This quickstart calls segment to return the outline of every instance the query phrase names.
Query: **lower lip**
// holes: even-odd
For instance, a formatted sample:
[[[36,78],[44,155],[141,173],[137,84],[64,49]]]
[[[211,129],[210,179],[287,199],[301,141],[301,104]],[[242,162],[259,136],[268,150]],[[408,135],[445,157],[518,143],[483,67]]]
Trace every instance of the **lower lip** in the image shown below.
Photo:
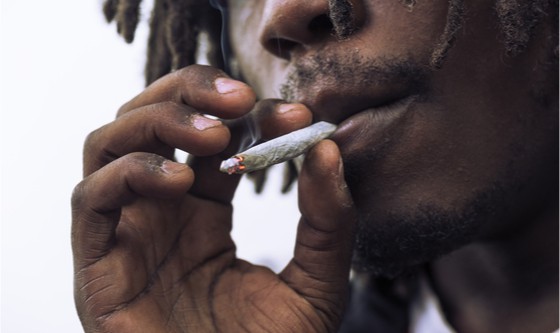
[[[341,149],[347,150],[356,145],[363,146],[371,146],[377,140],[375,137],[381,138],[383,133],[392,125],[404,116],[411,108],[418,96],[414,95],[396,101],[390,104],[375,108],[367,109],[351,116],[339,124],[337,130],[330,138],[337,143]]]

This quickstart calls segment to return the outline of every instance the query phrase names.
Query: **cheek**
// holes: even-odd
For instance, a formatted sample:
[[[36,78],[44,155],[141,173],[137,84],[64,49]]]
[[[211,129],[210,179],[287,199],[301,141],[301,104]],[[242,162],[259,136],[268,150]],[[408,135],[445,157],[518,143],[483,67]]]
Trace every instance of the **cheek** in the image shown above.
[[[374,0],[368,2],[366,8],[368,16],[360,37],[369,50],[376,55],[391,58],[403,56],[408,57],[412,56],[417,59],[428,59],[431,55],[435,45],[439,43],[446,26],[448,9],[447,1],[414,1],[412,8],[406,5],[412,1],[396,0]]]

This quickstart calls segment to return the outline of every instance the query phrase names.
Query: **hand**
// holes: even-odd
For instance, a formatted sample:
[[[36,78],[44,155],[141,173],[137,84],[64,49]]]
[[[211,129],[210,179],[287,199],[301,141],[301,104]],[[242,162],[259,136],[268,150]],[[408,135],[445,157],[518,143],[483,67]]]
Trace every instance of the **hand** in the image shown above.
[[[256,120],[265,140],[309,124],[310,114],[306,107],[295,105],[293,112],[277,113],[278,101],[262,101],[255,106],[255,95],[248,86],[233,80],[224,81],[225,74],[211,67],[191,66],[162,78],[121,108],[115,121],[90,134],[84,148],[84,180],[75,188],[72,200],[72,240],[75,274],[75,301],[85,332],[319,332],[336,331],[346,303],[355,211],[350,195],[344,181],[339,151],[333,141],[323,141],[308,154],[299,181],[299,204],[302,215],[298,229],[294,258],[280,274],[236,258],[235,245],[230,236],[232,211],[231,200],[240,177],[222,174],[218,171],[219,161],[230,154],[243,130],[243,118]],[[172,161],[175,147],[193,154],[188,165]],[[229,119],[227,123],[202,117],[201,112]],[[220,85],[230,91],[220,94],[216,87]]]

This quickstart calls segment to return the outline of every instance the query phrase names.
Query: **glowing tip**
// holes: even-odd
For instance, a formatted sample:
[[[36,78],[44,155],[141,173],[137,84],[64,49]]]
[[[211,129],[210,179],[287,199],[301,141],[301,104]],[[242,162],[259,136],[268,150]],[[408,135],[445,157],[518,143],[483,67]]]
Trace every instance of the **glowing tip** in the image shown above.
[[[236,156],[233,157],[228,159],[221,162],[220,169],[221,172],[227,173],[230,175],[238,173],[245,169],[245,166],[241,163],[243,162],[243,158]]]

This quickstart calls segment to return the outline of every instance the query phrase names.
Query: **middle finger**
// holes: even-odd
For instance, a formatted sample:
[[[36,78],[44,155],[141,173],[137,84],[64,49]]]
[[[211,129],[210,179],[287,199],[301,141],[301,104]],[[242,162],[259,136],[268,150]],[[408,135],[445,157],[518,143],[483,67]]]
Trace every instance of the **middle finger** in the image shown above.
[[[156,153],[169,159],[173,157],[174,149],[178,148],[195,155],[212,155],[221,151],[229,144],[230,133],[227,127],[223,125],[221,121],[208,118],[188,106],[171,102],[164,102],[137,108],[129,112],[90,134],[85,142],[84,165],[84,176],[88,175],[114,160],[120,157],[133,152],[145,152]]]

